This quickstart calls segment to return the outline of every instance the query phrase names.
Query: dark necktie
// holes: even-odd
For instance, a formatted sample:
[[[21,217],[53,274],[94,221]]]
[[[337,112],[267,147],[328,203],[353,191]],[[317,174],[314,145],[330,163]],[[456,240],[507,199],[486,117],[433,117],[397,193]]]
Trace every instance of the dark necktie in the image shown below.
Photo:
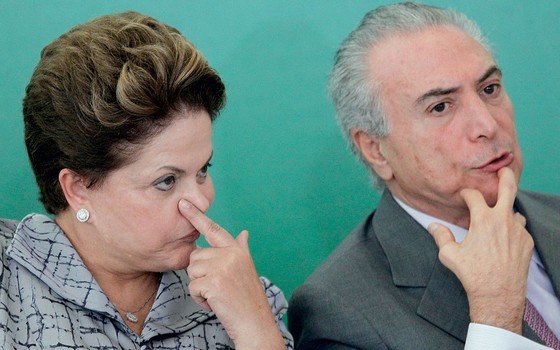
[[[557,350],[560,350],[560,342],[553,332],[550,329],[532,303],[526,298],[526,305],[524,315],[524,320],[543,341],[547,346]]]

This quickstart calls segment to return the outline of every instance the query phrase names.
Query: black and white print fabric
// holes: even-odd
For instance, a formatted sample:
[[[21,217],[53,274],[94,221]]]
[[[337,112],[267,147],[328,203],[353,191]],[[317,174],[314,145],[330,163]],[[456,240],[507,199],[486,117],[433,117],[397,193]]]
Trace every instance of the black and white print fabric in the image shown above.
[[[142,335],[137,335],[128,328],[114,306],[105,295],[64,234],[51,218],[38,214],[30,214],[20,222],[0,219],[0,260],[3,264],[0,276],[0,349],[198,349],[234,349],[233,343],[214,314],[199,307],[188,295],[188,278],[184,270],[164,273],[152,308],[146,320]],[[293,349],[293,340],[282,321],[282,317],[287,308],[287,302],[281,290],[264,278],[260,278],[279,327],[283,334],[287,349]]]

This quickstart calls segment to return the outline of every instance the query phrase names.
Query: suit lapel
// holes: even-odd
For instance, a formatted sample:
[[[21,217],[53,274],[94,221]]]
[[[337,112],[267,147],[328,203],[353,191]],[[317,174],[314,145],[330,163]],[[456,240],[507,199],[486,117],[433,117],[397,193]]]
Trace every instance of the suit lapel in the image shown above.
[[[560,255],[557,248],[560,247],[560,201],[555,197],[523,191],[519,191],[515,204],[516,209],[527,218],[526,228],[533,238],[535,246],[552,284],[557,297],[560,297]],[[543,343],[529,326],[523,321],[523,335],[542,344]],[[538,200],[534,197],[538,195]]]
[[[464,289],[454,274],[442,265],[437,258],[438,249],[433,239],[426,230],[404,211],[394,200],[391,194],[386,191],[382,197],[373,220],[374,231],[387,256],[395,285],[401,287],[424,287],[425,291],[417,309],[418,315],[439,328],[464,342],[466,338],[469,322],[469,314],[468,303]]]
[[[373,219],[373,229],[387,256],[395,285],[401,287],[424,287],[425,291],[417,309],[417,314],[434,325],[464,342],[466,337],[470,321],[468,301],[464,288],[454,274],[440,263],[437,257],[438,249],[430,234],[402,209],[395,201],[389,192],[385,190]],[[528,219],[527,228],[535,240],[535,245],[555,289],[556,294],[560,296],[560,254],[556,251],[560,244],[560,204],[549,197],[551,204],[540,198],[536,199],[521,190],[515,203],[517,208]],[[542,344],[542,342],[524,321],[522,332],[525,337]]]
[[[438,261],[434,266],[431,276],[422,299],[417,310],[417,314],[440,328],[450,334],[464,342],[466,339],[468,328],[470,322],[468,301],[465,290],[455,275]]]
[[[543,196],[537,200],[534,198],[535,194],[531,195],[531,193],[520,191],[515,204],[520,213],[524,215],[527,219],[526,227],[532,236],[537,250],[552,284],[557,297],[560,297],[560,255],[557,248],[560,247],[560,202],[557,197],[547,196]]]

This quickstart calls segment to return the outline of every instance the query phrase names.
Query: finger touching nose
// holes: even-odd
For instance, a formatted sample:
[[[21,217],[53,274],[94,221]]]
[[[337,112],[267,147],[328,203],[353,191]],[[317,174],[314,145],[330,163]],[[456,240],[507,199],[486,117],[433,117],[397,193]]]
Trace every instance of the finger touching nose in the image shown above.
[[[210,207],[214,198],[214,190],[212,186],[212,188],[204,187],[200,187],[192,190],[185,194],[182,199],[184,199],[191,203],[199,210],[202,212],[206,212]]]
[[[226,247],[232,245],[236,240],[225,230],[219,225],[206,216],[204,213],[199,210],[191,203],[186,200],[180,200],[178,206],[180,211],[202,235],[204,235],[208,243],[213,247]]]

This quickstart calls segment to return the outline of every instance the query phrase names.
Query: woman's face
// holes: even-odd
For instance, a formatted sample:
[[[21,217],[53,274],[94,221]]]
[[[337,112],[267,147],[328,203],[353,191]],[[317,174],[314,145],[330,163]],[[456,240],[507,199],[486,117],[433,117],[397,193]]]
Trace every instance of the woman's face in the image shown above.
[[[98,247],[106,247],[98,256],[113,269],[135,271],[167,271],[185,268],[189,263],[190,254],[196,247],[196,240],[199,236],[198,232],[178,211],[178,201],[185,198],[205,213],[214,199],[214,188],[208,170],[213,152],[211,138],[211,119],[206,111],[191,111],[184,109],[174,115],[174,121],[142,148],[133,162],[110,173],[100,186],[90,190],[88,197],[91,210],[91,217],[87,224],[93,225]]]

